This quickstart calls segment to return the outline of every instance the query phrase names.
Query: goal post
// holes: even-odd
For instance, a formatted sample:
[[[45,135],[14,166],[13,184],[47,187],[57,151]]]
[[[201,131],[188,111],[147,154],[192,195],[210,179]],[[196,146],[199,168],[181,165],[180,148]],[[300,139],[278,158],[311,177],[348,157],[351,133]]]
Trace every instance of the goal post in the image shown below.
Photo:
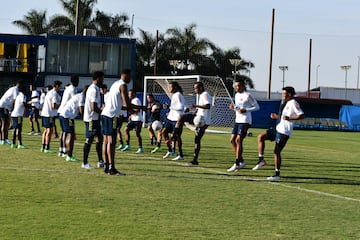
[[[186,106],[198,103],[198,97],[194,92],[193,86],[197,82],[202,82],[206,91],[212,96],[212,102],[210,110],[211,114],[211,126],[224,127],[229,127],[233,125],[235,117],[235,113],[229,109],[229,105],[233,102],[232,98],[222,79],[217,76],[189,75],[187,76],[144,76],[144,82],[143,105],[147,105],[147,100],[146,98],[147,94],[152,93],[156,99],[162,103],[170,103],[171,94],[168,88],[170,82],[177,81],[182,88]],[[162,121],[166,120],[166,112],[162,110]],[[144,112],[144,120],[146,116]]]

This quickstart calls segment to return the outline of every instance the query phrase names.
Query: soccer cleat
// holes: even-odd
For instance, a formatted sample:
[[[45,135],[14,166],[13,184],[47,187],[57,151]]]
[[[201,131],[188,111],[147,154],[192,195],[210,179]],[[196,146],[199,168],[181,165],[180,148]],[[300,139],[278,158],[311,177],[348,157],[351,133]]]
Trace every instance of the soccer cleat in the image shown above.
[[[89,170],[93,168],[89,163],[86,164],[82,163],[81,168]]]
[[[195,160],[192,161],[187,163],[187,166],[198,166],[199,165],[198,161],[193,161]]]
[[[19,145],[18,144],[17,149],[28,149],[28,147],[24,145]]]
[[[179,161],[184,160],[184,157],[179,155],[171,160],[175,161]]]
[[[117,150],[122,150],[120,149],[124,148],[124,146],[125,145],[121,144],[117,147]]]
[[[154,148],[151,152],[151,153],[155,153],[161,150],[161,148],[157,146],[157,147]]]
[[[100,161],[97,163],[97,167],[100,168],[104,168],[104,162]]]
[[[236,172],[240,170],[240,166],[235,163],[233,166],[228,169],[227,168],[227,172]]]
[[[15,144],[11,144],[10,147],[14,149],[15,148],[17,148],[17,145]]]
[[[66,157],[66,161],[71,162],[79,162],[79,159],[78,161],[75,157],[71,156],[73,157],[67,156]]]
[[[139,148],[136,152],[137,154],[144,153],[144,152],[143,148]]]
[[[109,175],[118,176],[125,176],[126,174],[119,172],[116,168],[113,168],[109,169],[108,175],[109,173]]]
[[[47,153],[55,153],[50,149],[44,149],[44,151],[42,152]]]
[[[271,181],[280,181],[280,176],[274,175],[266,178],[268,179],[266,180]]]
[[[35,136],[41,135],[41,132],[36,132],[32,134]]]
[[[257,165],[252,168],[252,170],[258,170],[262,168],[262,167],[267,165],[266,161],[264,160],[262,160],[258,162]]]
[[[122,151],[126,151],[131,150],[131,149],[130,145],[125,145],[125,147],[120,150]]]
[[[246,161],[243,161],[239,163],[239,167],[240,169],[246,166]]]
[[[60,157],[66,157],[67,155],[63,152],[59,152],[58,155]]]
[[[32,131],[27,134],[29,135],[34,135],[34,133],[36,132]]]
[[[41,147],[40,152],[44,152],[44,148],[42,148]]]
[[[0,145],[4,145],[5,144],[3,140],[0,140]]]
[[[163,159],[165,159],[171,156],[174,156],[175,154],[175,152],[170,152],[168,151],[163,157]]]
[[[5,141],[4,139],[4,144],[6,145],[10,145],[11,143],[6,139]]]
[[[109,174],[109,168],[107,167],[104,168],[104,173],[107,174]]]

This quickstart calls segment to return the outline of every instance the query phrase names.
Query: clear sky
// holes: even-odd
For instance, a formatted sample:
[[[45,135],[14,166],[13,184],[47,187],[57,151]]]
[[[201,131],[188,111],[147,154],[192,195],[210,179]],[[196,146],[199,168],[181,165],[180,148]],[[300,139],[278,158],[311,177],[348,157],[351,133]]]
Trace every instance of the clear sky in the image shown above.
[[[269,75],[270,37],[272,9],[275,8],[275,26],[271,91],[281,91],[283,76],[279,66],[284,65],[289,67],[285,74],[285,85],[293,85],[297,91],[306,91],[308,84],[309,50],[309,42],[311,37],[312,43],[311,88],[316,86],[344,87],[346,82],[348,88],[356,88],[358,79],[358,67],[360,52],[360,0],[303,0],[299,1],[291,0],[224,0],[220,1],[206,0],[183,0],[179,1],[159,0],[129,0],[125,1],[117,0],[98,0],[95,8],[110,14],[117,14],[126,13],[130,18],[134,15],[133,25],[136,38],[139,28],[155,34],[158,29],[162,34],[169,28],[177,27],[182,28],[193,22],[197,24],[196,33],[199,38],[207,38],[223,49],[240,47],[242,58],[252,61],[255,65],[250,74],[257,90],[267,90]],[[57,14],[65,14],[58,0],[14,0],[8,1],[2,0],[0,11],[0,32],[13,34],[22,33],[21,30],[12,25],[11,21],[21,19],[30,9],[47,10],[48,17]],[[340,65],[352,65],[351,69],[347,73],[347,82],[345,78],[345,71],[340,69]]]

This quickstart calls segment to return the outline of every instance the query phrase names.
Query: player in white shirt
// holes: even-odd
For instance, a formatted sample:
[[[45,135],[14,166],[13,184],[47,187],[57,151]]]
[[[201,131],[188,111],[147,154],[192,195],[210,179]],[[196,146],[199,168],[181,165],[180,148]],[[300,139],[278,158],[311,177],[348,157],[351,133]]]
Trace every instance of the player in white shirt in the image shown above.
[[[233,128],[231,137],[230,142],[234,150],[235,154],[235,162],[233,166],[226,170],[229,172],[234,172],[238,171],[246,165],[246,163],[242,156],[243,150],[243,141],[247,135],[247,132],[250,127],[252,123],[252,117],[251,112],[256,111],[260,109],[259,105],[255,99],[250,93],[246,91],[246,84],[244,80],[239,80],[234,83],[235,95],[235,103],[230,104],[230,109],[235,111],[235,123]]]
[[[124,174],[118,171],[115,167],[115,149],[118,129],[119,127],[119,117],[125,109],[132,113],[135,106],[131,104],[128,95],[127,85],[131,80],[131,69],[124,69],[121,73],[120,80],[115,81],[110,88],[108,95],[105,101],[105,106],[101,114],[102,122],[102,132],[104,136],[103,149],[103,154],[105,162],[105,167],[104,172],[110,175],[115,175],[119,176]]]
[[[29,115],[29,122],[31,130],[32,131],[27,134],[29,135],[39,135],[41,134],[40,129],[39,119],[40,99],[40,94],[36,89],[34,84],[30,84],[30,88],[31,96],[29,101],[28,102],[31,108]],[[37,128],[37,132],[35,132],[34,121],[35,123]]]
[[[274,152],[275,170],[275,174],[267,178],[267,180],[272,181],[280,181],[280,171],[282,158],[281,157],[281,152],[284,148],[288,140],[292,134],[293,130],[294,121],[301,119],[305,117],[304,113],[299,104],[294,98],[296,93],[293,87],[288,86],[282,89],[282,97],[284,101],[285,99],[286,104],[282,110],[281,114],[271,113],[270,117],[273,119],[279,119],[280,121],[276,127],[276,132]]]
[[[175,156],[175,148],[176,142],[178,146],[179,156],[183,155],[182,151],[182,147],[181,130],[178,128],[176,128],[177,121],[179,121],[181,117],[184,113],[185,105],[185,101],[184,97],[182,93],[182,89],[178,82],[174,81],[169,84],[170,93],[172,93],[170,106],[166,104],[162,107],[165,109],[169,108],[170,110],[167,116],[167,119],[164,126],[162,130],[162,134],[168,149],[167,153],[163,157],[164,159],[171,156]],[[173,143],[171,141],[169,137],[169,133],[173,133]],[[172,145],[173,144],[173,148]]]
[[[87,89],[85,101],[84,110],[83,120],[85,124],[85,137],[86,137],[83,149],[83,162],[81,167],[85,169],[92,169],[92,166],[88,163],[88,159],[92,144],[95,138],[96,144],[96,150],[98,158],[98,167],[103,167],[102,149],[102,145],[103,137],[101,132],[100,115],[102,108],[100,89],[99,86],[103,85],[104,73],[101,71],[95,71],[92,77],[93,81],[91,85]]]
[[[76,75],[72,75],[71,78],[71,84],[65,87],[65,89],[62,96],[61,103],[59,107],[58,112],[58,113],[63,111],[62,110],[70,99],[76,94],[77,94],[77,87],[79,83],[79,77]],[[60,140],[60,144],[58,156],[62,157],[66,157],[66,154],[64,153],[66,146],[65,148],[66,135],[67,135],[64,131],[64,127],[61,123],[61,120],[60,123],[61,129]]]
[[[62,130],[65,134],[65,140],[63,144],[64,148],[63,147],[63,152],[66,156],[66,161],[78,162],[78,161],[73,155],[73,151],[75,136],[75,119],[83,114],[84,105],[85,101],[85,97],[88,86],[87,84],[81,93],[76,94],[70,98],[60,111],[58,111],[60,123],[62,127]]]
[[[194,144],[195,142],[193,160],[187,164],[189,165],[187,166],[194,166],[198,165],[198,157],[200,152],[201,146],[201,140],[206,130],[211,123],[211,116],[210,111],[212,100],[212,98],[210,94],[206,91],[205,92],[204,86],[202,82],[198,82],[194,84],[194,92],[198,95],[199,99],[197,105],[193,104],[191,107],[196,109],[194,113],[194,114],[198,117],[202,116],[205,120],[205,124],[204,126],[200,126],[196,128],[195,135]]]
[[[1,123],[0,134],[0,145],[6,144],[10,144],[7,139],[8,139],[8,131],[10,123],[10,119],[9,112],[13,109],[14,103],[19,91],[19,87],[23,86],[22,85],[22,82],[18,81],[16,85],[17,86],[10,87],[3,95],[0,100],[0,119]]]
[[[11,113],[12,122],[12,126],[14,130],[13,133],[11,148],[23,149],[27,148],[27,147],[23,145],[22,138],[22,132],[23,118],[27,104],[25,93],[25,89],[22,85],[20,88],[19,86],[19,91],[14,104],[14,108]],[[18,146],[16,143],[16,138],[18,141]]]
[[[134,129],[138,140],[138,143],[139,147],[136,153],[142,153],[144,152],[142,144],[142,139],[141,132],[143,121],[143,117],[142,110],[140,109],[133,109],[133,112],[131,113],[129,117],[127,126],[125,128],[125,139],[126,143],[125,147],[120,150],[122,151],[126,151],[131,149],[130,144],[130,131]],[[128,98],[131,99],[131,105],[136,106],[141,106],[141,102],[139,98],[137,97],[136,96],[136,91],[132,89],[128,91]]]
[[[46,94],[43,107],[41,113],[42,121],[42,125],[44,129],[42,136],[42,148],[39,150],[42,152],[48,153],[52,153],[54,152],[50,149],[50,145],[51,139],[54,123],[54,118],[57,114],[57,110],[60,104],[60,97],[58,93],[61,87],[62,82],[57,80],[54,83],[54,87]]]

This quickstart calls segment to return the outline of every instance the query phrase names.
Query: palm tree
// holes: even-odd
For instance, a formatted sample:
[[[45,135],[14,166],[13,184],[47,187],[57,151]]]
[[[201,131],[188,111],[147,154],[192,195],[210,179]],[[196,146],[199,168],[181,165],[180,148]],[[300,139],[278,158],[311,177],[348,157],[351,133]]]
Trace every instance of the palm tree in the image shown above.
[[[165,43],[172,54],[172,59],[178,59],[184,61],[189,61],[196,66],[198,65],[203,57],[206,56],[207,50],[210,48],[215,48],[214,44],[208,40],[204,38],[197,38],[195,31],[196,24],[191,24],[186,26],[184,30],[177,28],[169,28],[166,32],[169,36]]]
[[[96,15],[92,22],[95,26],[97,31],[97,36],[108,37],[119,37],[124,34],[129,35],[131,34],[131,30],[129,25],[126,23],[129,19],[129,17],[125,14],[120,14],[122,15],[117,14],[113,17],[110,15],[108,15],[103,12],[98,10],[97,12],[96,10]]]
[[[33,35],[39,35],[37,34],[47,33],[51,29],[50,24],[47,20],[46,14],[46,10],[42,11],[39,11],[32,9],[23,18],[23,20],[16,20],[12,22],[15,25],[24,30],[25,33]]]
[[[76,16],[76,11],[77,1],[81,1],[79,3],[79,23],[78,30],[77,34],[82,33],[83,29],[88,28],[95,29],[95,27],[92,20],[93,8],[94,6],[97,2],[97,0],[59,0],[68,16],[59,15],[53,20],[55,20],[60,23],[62,22],[63,26],[60,25],[58,26],[69,30],[65,33],[72,34],[73,34],[75,30]]]

